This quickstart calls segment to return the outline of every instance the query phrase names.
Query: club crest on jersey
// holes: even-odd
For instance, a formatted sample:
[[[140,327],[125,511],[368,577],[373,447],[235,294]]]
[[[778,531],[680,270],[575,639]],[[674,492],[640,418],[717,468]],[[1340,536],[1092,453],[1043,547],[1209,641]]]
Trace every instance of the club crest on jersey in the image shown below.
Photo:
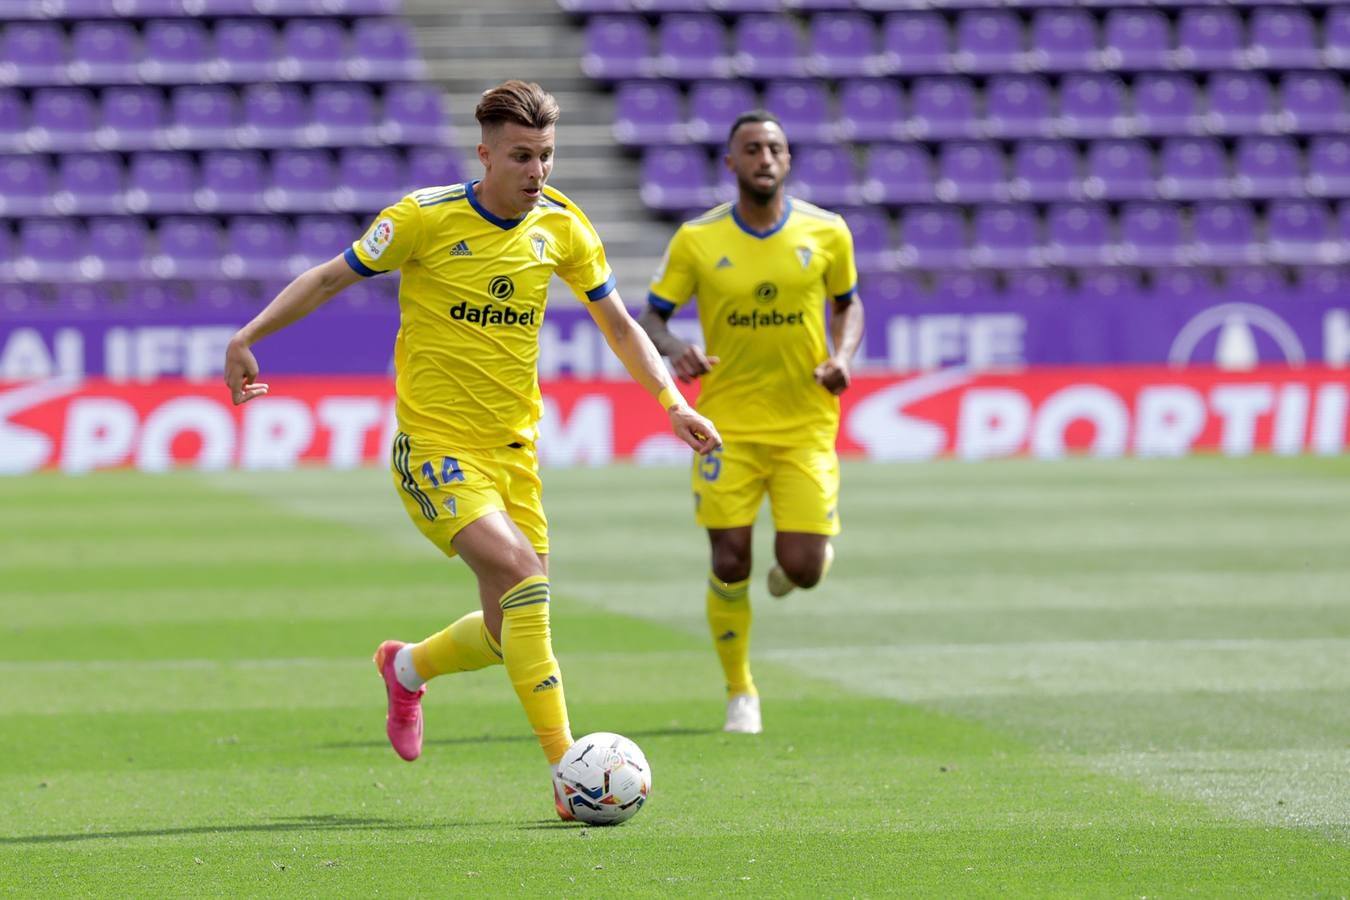
[[[394,222],[388,218],[383,218],[376,222],[362,241],[362,247],[371,260],[377,260],[391,243],[394,235]]]
[[[529,236],[530,243],[536,256],[540,262],[546,262],[547,244],[547,237],[543,234],[539,232],[532,232]]]
[[[451,517],[457,517],[456,500],[455,496],[449,496],[444,499],[443,504],[444,507]]]
[[[812,257],[812,252],[811,248],[804,246],[797,246],[796,253],[801,264],[803,271],[808,270]]]

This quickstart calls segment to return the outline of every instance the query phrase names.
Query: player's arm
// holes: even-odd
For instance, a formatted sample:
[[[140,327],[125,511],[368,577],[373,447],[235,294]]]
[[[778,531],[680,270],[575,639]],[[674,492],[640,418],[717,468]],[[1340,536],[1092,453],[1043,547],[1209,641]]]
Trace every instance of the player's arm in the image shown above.
[[[835,298],[831,319],[831,335],[834,351],[829,358],[815,369],[815,379],[834,395],[840,394],[850,385],[852,360],[860,346],[864,328],[864,316],[862,304],[855,291],[841,298]]]
[[[702,347],[684,341],[669,329],[668,322],[673,310],[660,308],[654,304],[649,304],[637,320],[660,354],[670,360],[678,378],[688,384],[707,372],[719,361],[718,357],[706,355]]]
[[[280,330],[313,312],[345,288],[362,279],[341,255],[303,273],[286,286],[267,306],[233,336],[227,347],[223,377],[230,389],[233,403],[238,405],[268,392],[268,384],[255,382],[260,368],[250,347],[259,340]]]
[[[590,302],[587,308],[615,355],[621,360],[632,377],[650,393],[658,398],[667,411],[673,432],[697,452],[706,453],[722,445],[720,436],[712,422],[689,407],[671,380],[660,355],[645,331],[635,322],[623,304],[617,290],[612,290],[603,298]]]

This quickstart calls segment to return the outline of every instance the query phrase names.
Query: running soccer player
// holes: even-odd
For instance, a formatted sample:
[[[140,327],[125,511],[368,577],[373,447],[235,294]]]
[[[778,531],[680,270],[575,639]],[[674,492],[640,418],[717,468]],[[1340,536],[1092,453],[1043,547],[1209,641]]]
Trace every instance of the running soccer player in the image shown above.
[[[535,448],[542,405],[537,376],[538,338],[550,277],[556,272],[586,305],[609,344],[634,378],[666,407],[673,432],[700,454],[721,445],[714,424],[685,404],[651,342],[628,314],[617,292],[601,241],[579,207],[546,183],[553,167],[557,102],[537,84],[510,80],[485,92],[475,111],[483,136],[476,152],[485,169],[481,181],[417,190],[381,212],[370,227],[345,253],[300,275],[233,338],[225,356],[225,378],[236,405],[268,393],[250,346],[312,312],[344,288],[364,278],[400,269],[400,328],[395,342],[397,435],[392,450],[392,477],[409,516],[426,537],[448,556],[461,556],[477,577],[480,608],[416,644],[387,639],[373,657],[387,690],[387,735],[396,752],[409,762],[420,756],[423,734],[422,700],[426,682],[440,675],[503,664],[552,770],[573,741],[549,624],[548,536]],[[559,816],[571,818],[555,797]]]
[[[838,533],[839,468],[835,445],[839,422],[839,396],[850,384],[850,365],[864,330],[851,235],[842,217],[786,195],[783,183],[790,169],[790,151],[782,126],[771,113],[756,111],[741,115],[731,127],[726,165],[737,179],[739,197],[683,224],[672,238],[639,321],[685,383],[703,377],[698,410],[723,424],[724,447],[695,459],[691,475],[697,523],[707,529],[712,555],[705,603],[712,636],[725,676],[728,698],[725,731],[758,734],[762,729],[759,698],[749,667],[751,536],[758,509],[767,491],[774,519],[776,563],[768,573],[767,590],[774,597],[817,585],[833,561],[830,537]],[[672,313],[695,294],[706,350],[676,337],[666,324]],[[832,300],[830,323],[833,354],[826,343],[825,300]]]

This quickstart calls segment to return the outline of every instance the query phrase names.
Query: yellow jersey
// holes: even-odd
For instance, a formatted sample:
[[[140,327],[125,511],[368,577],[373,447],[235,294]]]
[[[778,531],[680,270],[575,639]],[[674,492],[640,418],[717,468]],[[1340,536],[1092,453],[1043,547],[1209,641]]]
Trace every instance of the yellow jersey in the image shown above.
[[[683,224],[674,235],[649,290],[648,303],[667,314],[697,295],[697,307],[708,355],[721,358],[703,378],[697,408],[715,422],[723,438],[784,446],[834,445],[839,423],[839,400],[814,380],[814,368],[828,358],[824,305],[827,297],[854,300],[857,278],[851,234],[841,216],[789,197],[782,220],[765,232],[754,231],[742,221],[730,202]]]
[[[474,450],[535,442],[542,405],[537,376],[538,336],[545,309],[549,282],[555,271],[580,298],[595,302],[616,289],[602,243],[584,214],[559,191],[546,186],[536,207],[519,219],[503,220],[484,208],[473,191],[473,183],[421,189],[382,211],[364,235],[344,252],[349,266],[364,277],[401,269],[400,325],[395,344],[396,408],[400,431],[451,449]]]

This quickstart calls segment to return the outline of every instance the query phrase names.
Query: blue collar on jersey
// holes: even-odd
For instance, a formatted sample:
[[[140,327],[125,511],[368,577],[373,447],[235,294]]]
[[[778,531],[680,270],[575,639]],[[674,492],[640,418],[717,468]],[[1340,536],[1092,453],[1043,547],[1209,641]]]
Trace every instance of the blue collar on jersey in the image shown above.
[[[480,204],[474,188],[480,181],[476,180],[469,183],[466,190],[467,198],[472,208],[486,220],[504,230],[509,230],[520,224],[527,217],[528,213],[516,219],[503,219],[493,214]]]
[[[757,231],[746,224],[739,215],[735,204],[732,205],[732,217],[737,226],[746,233],[753,237],[762,239],[771,236],[783,228],[792,212],[792,201],[790,197],[785,199],[785,205],[782,217],[778,222],[766,231]]]

